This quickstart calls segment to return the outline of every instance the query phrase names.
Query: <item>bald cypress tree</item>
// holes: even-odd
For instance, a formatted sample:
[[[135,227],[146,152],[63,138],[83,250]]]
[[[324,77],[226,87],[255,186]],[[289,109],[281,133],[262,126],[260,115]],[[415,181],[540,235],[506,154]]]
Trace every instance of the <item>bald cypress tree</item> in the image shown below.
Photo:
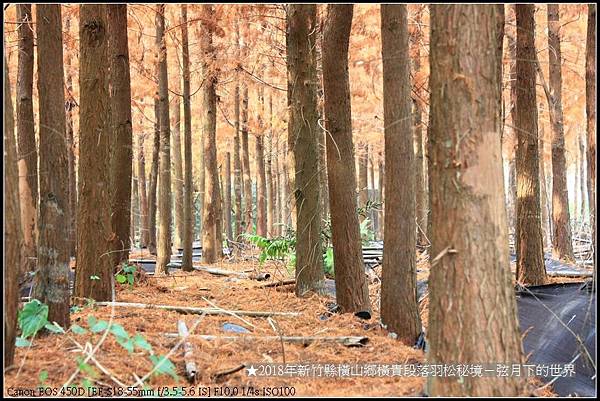
[[[107,6],[109,41],[110,75],[111,145],[110,173],[111,177],[111,221],[112,229],[115,235],[112,242],[113,248],[113,262],[115,266],[128,259],[130,244],[130,233],[133,160],[133,148],[131,106],[131,90],[127,28],[127,4],[112,4]]]
[[[14,359],[15,341],[17,333],[17,312],[19,300],[18,278],[21,261],[22,234],[21,230],[16,148],[14,114],[8,71],[8,63],[4,52],[4,140],[4,167],[6,172],[4,176],[4,200],[5,204],[4,237],[4,266],[3,270],[4,290],[3,296],[4,344],[4,366],[12,365]]]
[[[338,304],[345,312],[367,311],[371,309],[366,278],[362,258],[359,218],[357,214],[356,179],[356,172],[354,160],[354,145],[352,139],[352,130],[350,92],[348,69],[348,54],[350,30],[353,16],[353,5],[329,5],[323,33],[322,55],[325,127],[329,134],[326,137],[327,168],[333,248],[335,264],[336,298]]]
[[[90,298],[100,301],[110,300],[112,296],[113,266],[110,254],[112,230],[110,216],[110,196],[109,192],[110,180],[109,168],[110,152],[109,97],[108,79],[109,61],[107,14],[106,5],[80,5],[80,14],[79,35],[80,39],[79,76],[80,96],[78,186],[79,195],[77,213],[77,264],[74,296],[81,299]]]
[[[34,45],[33,32],[34,28],[31,10],[31,4],[17,4],[17,15],[20,23],[18,27],[19,49],[18,54],[16,118],[17,122],[18,152],[19,185],[21,217],[21,226],[24,239],[23,249],[25,258],[23,266],[26,272],[33,271],[35,267],[36,255],[37,225],[36,227],[38,194],[38,154],[36,145],[33,106],[33,85]]]
[[[539,175],[539,159],[536,90],[536,69],[534,5],[519,5],[516,8],[517,35],[516,52],[516,100],[515,129],[517,134],[516,169],[517,198],[516,203],[516,225],[517,279],[526,284],[538,285],[544,283],[546,274],[543,256],[543,242],[541,224],[541,211]]]
[[[384,95],[385,147],[386,177],[386,215],[384,231],[384,253],[381,298],[381,321],[402,340],[409,344],[414,343],[422,329],[418,309],[416,287],[416,223],[415,163],[410,76],[410,66],[407,5],[382,5],[381,10]]]
[[[168,272],[167,265],[170,261],[171,249],[171,224],[172,220],[171,215],[172,205],[171,196],[170,139],[169,96],[168,85],[167,52],[165,33],[165,5],[160,3],[157,7],[156,20],[156,43],[159,52],[158,77],[159,88],[160,142],[158,208],[160,218],[157,239],[157,255],[155,271],[156,274],[165,274]]]
[[[503,5],[431,5],[431,122],[429,142],[429,185],[432,210],[431,253],[433,259],[429,281],[429,344],[428,364],[479,363],[522,363],[523,357],[508,255],[504,248],[507,241],[506,212],[504,198],[501,147],[502,115],[501,111],[502,43],[504,20]],[[429,376],[427,386],[428,395],[435,396],[517,396],[524,390],[525,380],[521,377],[465,377],[460,380],[451,377]],[[489,333],[475,338],[472,333]]]
[[[292,163],[290,167],[294,173],[293,190],[295,201],[296,225],[296,296],[302,296],[311,291],[322,293],[324,280],[322,250],[320,235],[321,227],[321,219],[318,166],[318,129],[317,90],[318,86],[316,70],[315,48],[316,38],[316,5],[289,4],[287,18],[286,44],[288,53],[287,63],[288,79],[288,102],[290,111],[288,125],[288,142]]]

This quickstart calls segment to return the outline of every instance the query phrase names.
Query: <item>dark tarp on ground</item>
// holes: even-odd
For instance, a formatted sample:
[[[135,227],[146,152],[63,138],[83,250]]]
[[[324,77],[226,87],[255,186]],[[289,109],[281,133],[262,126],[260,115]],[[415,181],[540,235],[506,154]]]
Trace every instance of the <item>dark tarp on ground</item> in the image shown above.
[[[523,341],[525,355],[531,354],[527,363],[538,364],[569,364],[579,355],[574,363],[576,375],[557,379],[553,384],[554,391],[561,396],[577,395],[582,396],[595,396],[596,373],[586,354],[573,334],[560,323],[559,319],[571,329],[580,338],[596,365],[596,328],[595,323],[596,293],[582,287],[582,283],[565,283],[531,287],[517,291],[517,302],[520,327],[522,333],[529,330]],[[547,382],[553,378],[541,378]]]

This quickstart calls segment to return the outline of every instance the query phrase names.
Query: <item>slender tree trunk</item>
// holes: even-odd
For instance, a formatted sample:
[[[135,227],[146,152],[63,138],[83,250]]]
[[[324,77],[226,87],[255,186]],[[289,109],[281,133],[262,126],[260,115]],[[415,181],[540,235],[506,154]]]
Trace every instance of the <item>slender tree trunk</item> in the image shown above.
[[[66,64],[66,76],[67,98],[65,103],[66,117],[67,141],[68,173],[69,180],[68,184],[69,192],[69,203],[70,217],[69,226],[70,256],[76,257],[76,245],[77,239],[76,235],[77,207],[77,184],[75,158],[76,148],[74,137],[74,132],[73,111],[77,105],[73,96],[73,75],[71,70],[72,66],[72,61],[71,52],[67,52]],[[70,33],[71,16],[66,18],[65,27],[65,31]]]
[[[264,136],[255,136],[256,146],[256,164],[258,172],[257,177],[257,228],[257,234],[261,236],[267,236],[267,204],[266,206],[267,194],[266,175],[264,157],[264,146],[263,142]]]
[[[540,184],[541,215],[543,242],[544,248],[547,244],[551,244],[550,233],[550,228],[548,224],[549,219],[548,212],[547,204],[548,202],[547,198],[545,170],[545,140],[543,130],[541,126],[540,128],[539,148],[540,152],[539,158]]]
[[[159,185],[158,208],[160,218],[157,239],[157,256],[155,270],[155,274],[159,275],[168,273],[167,265],[170,261],[171,249],[171,226],[172,220],[171,213],[172,209],[170,159],[170,120],[168,83],[167,52],[165,33],[165,5],[160,3],[157,7],[156,20],[156,42],[159,52],[158,77],[159,87],[160,135]]]
[[[368,145],[363,143],[358,145],[358,208],[362,209],[362,213],[359,214],[359,218],[361,223],[367,218],[366,206],[368,201]]]
[[[156,92],[154,100],[154,112],[155,118],[151,166],[150,177],[150,183],[148,199],[149,219],[149,241],[148,248],[151,254],[156,254],[156,227],[157,205],[157,195],[158,177],[159,161],[160,139],[160,117],[158,92]]]
[[[174,195],[174,211],[175,221],[174,244],[177,248],[181,247],[184,235],[184,214],[183,187],[184,183],[183,178],[183,167],[181,151],[181,102],[179,96],[175,95],[176,96],[174,108],[174,123],[172,139],[172,151],[174,174],[172,183]],[[176,92],[180,94],[180,85],[175,85]],[[177,77],[177,83],[181,80],[178,72]]]
[[[282,186],[281,191],[282,189],[282,199],[283,205],[282,214],[283,212],[282,221],[286,227],[282,228],[282,231],[284,231],[292,225],[292,211],[293,205],[291,204],[294,200],[292,198],[291,193],[291,189],[289,165],[289,158],[288,145],[284,142],[282,146],[282,175],[283,179]]]
[[[264,142],[266,135],[264,124],[265,107],[264,106],[264,88],[260,85],[257,91],[258,93],[259,110],[257,118],[258,126],[258,133],[255,137],[255,152],[256,178],[256,206],[257,213],[256,224],[257,234],[266,237],[268,233],[267,203],[268,199],[266,176],[265,155],[265,147]],[[263,75],[261,70],[259,77]]]
[[[356,193],[356,173],[354,161],[354,147],[352,139],[351,106],[348,67],[348,52],[350,31],[353,15],[353,5],[329,5],[323,33],[323,72],[325,127],[328,132],[326,137],[327,165],[333,247],[335,266],[336,302],[346,312],[367,311],[371,310],[367,283],[363,264]]]
[[[135,171],[133,171],[132,179],[131,198],[130,205],[131,203],[130,220],[130,231],[129,235],[131,247],[135,246],[138,228],[140,227],[140,213],[139,188],[138,178]]]
[[[379,216],[379,238],[383,240],[384,238],[384,226],[385,228],[384,219],[385,199],[384,195],[385,179],[384,159],[382,154],[380,152],[379,157],[379,163],[378,170],[379,178],[378,176],[379,182],[379,199],[382,204],[380,207]]]
[[[275,148],[272,161],[274,166],[274,185],[273,192],[275,208],[275,213],[274,220],[276,225],[274,228],[274,235],[282,235],[282,219],[281,188],[280,184],[281,180],[279,149],[279,137],[276,137]]]
[[[372,151],[369,160],[370,169],[369,172],[369,177],[370,183],[369,190],[372,195],[374,203],[378,201],[376,193],[375,174],[375,165],[373,152]],[[377,236],[379,224],[377,211],[374,207],[370,210],[369,214],[372,224],[373,238],[374,240]]]
[[[183,102],[184,124],[184,161],[185,165],[184,204],[184,226],[183,247],[182,270],[187,271],[193,271],[192,263],[194,230],[194,216],[192,172],[192,140],[191,117],[190,80],[190,62],[188,30],[187,8],[187,4],[181,4],[181,11],[182,52],[183,72]]]
[[[322,52],[323,30],[324,18],[320,17],[319,20],[319,34],[316,47],[317,69],[317,75],[319,88],[318,91],[318,104],[319,120],[320,120],[318,137],[319,141],[319,171],[321,187],[320,189],[321,195],[321,202],[322,220],[327,220],[329,215],[329,198],[328,181],[326,161],[327,157],[326,150],[326,134],[322,127],[324,126],[324,98],[323,79]]]
[[[556,258],[567,261],[574,262],[570,221],[568,190],[567,185],[564,128],[563,118],[562,97],[561,52],[559,32],[560,25],[558,4],[548,4],[548,35],[549,57],[549,86],[552,102],[550,106],[553,110],[552,127],[553,132],[552,145],[552,167],[553,189],[552,197],[553,225],[554,232],[552,237],[553,243],[553,253]]]
[[[80,116],[78,188],[79,195],[77,213],[77,266],[75,282],[74,296],[80,299],[89,298],[99,301],[106,301],[112,298],[113,267],[110,255],[111,247],[110,241],[112,232],[110,214],[110,196],[109,192],[110,176],[109,164],[110,156],[109,94],[108,82],[109,58],[107,16],[106,5],[81,5],[79,29],[80,45],[79,69],[80,103]],[[45,68],[51,64],[45,63],[39,65]]]
[[[288,125],[288,139],[295,176],[293,189],[296,207],[296,296],[303,296],[309,292],[324,293],[323,255],[320,235],[321,227],[321,219],[318,165],[318,126],[317,93],[318,85],[316,72],[315,43],[317,37],[316,28],[316,5],[304,5],[290,4],[287,15],[287,23],[286,42],[288,54],[287,62],[289,118]]]
[[[38,247],[38,261],[33,290],[33,297],[48,305],[48,321],[57,323],[64,328],[68,328],[70,324],[70,303],[69,274],[70,270],[69,233],[68,163],[66,141],[66,120],[64,91],[63,47],[61,5],[45,5],[37,4],[36,9],[36,27],[38,60],[38,85],[40,129],[39,133],[40,145],[39,164],[41,173],[39,182],[40,200],[38,227],[39,236]]]
[[[4,162],[5,173],[4,178],[4,199],[5,203],[4,238],[4,267],[3,271],[4,291],[4,306],[3,310],[4,328],[4,363],[5,367],[12,365],[14,360],[15,341],[17,334],[17,312],[19,301],[19,287],[18,282],[21,263],[21,251],[23,240],[21,229],[17,161],[13,102],[12,102],[6,53],[4,53]]]
[[[234,184],[235,206],[235,230],[236,240],[244,232],[243,227],[242,191],[242,168],[240,152],[240,128],[239,124],[240,114],[240,100],[239,85],[236,84],[234,98],[234,125],[235,129],[234,144],[234,155],[233,159],[234,169]]]
[[[232,203],[231,180],[231,153],[226,151],[225,170],[224,179],[223,183],[225,196],[225,206],[224,204],[225,211],[225,215],[224,219],[226,227],[226,235],[228,240],[230,241],[233,239],[232,220]]]
[[[130,244],[132,165],[133,150],[131,108],[131,90],[127,28],[127,4],[113,4],[107,5],[110,67],[109,77],[110,81],[111,139],[110,165],[111,185],[111,221],[112,229],[115,235],[112,240],[113,252],[113,266],[128,260]]]
[[[417,230],[417,243],[422,246],[426,246],[428,242],[425,233],[427,223],[426,180],[425,182],[422,126],[422,109],[418,100],[413,102],[414,108],[414,136],[415,160],[415,185],[416,221],[418,225]]]
[[[204,84],[201,91],[203,116],[202,121],[204,144],[205,193],[204,198],[202,244],[202,255],[203,263],[214,264],[223,256],[219,253],[221,240],[221,233],[219,229],[219,221],[221,217],[221,213],[216,141],[216,98],[215,87],[217,78],[213,70],[213,64],[216,59],[212,39],[212,28],[207,24],[203,24],[200,42],[201,50],[205,57],[203,61],[203,78]],[[202,8],[202,16],[207,21],[212,21],[214,12],[213,6],[204,4]]]
[[[241,126],[241,154],[243,174],[244,208],[244,232],[249,233],[253,232],[253,219],[252,212],[253,206],[252,187],[252,183],[250,171],[249,150],[248,121],[248,105],[249,101],[248,88],[247,84],[242,84],[242,91]]]
[[[514,5],[508,5],[510,11],[512,9],[510,22],[507,26],[511,26],[515,29],[506,30],[510,63],[509,71],[510,91],[510,114],[512,126],[511,130],[512,134],[513,145],[510,150],[509,159],[509,173],[508,196],[508,217],[509,233],[516,235],[517,216],[516,215],[517,192],[516,169],[516,153],[518,141],[516,127],[516,99],[517,93],[516,78],[516,51],[517,47],[516,36],[516,18]],[[507,139],[504,135],[503,139]]]
[[[580,228],[582,226],[585,219],[585,203],[586,198],[585,191],[585,165],[586,161],[585,144],[585,133],[581,133],[577,134],[579,150],[578,171],[579,181],[579,186],[580,202],[576,204],[578,209],[579,221]]]
[[[148,204],[146,184],[145,162],[144,149],[144,143],[145,135],[143,134],[138,135],[138,152],[137,163],[138,189],[140,204],[139,206],[141,223],[140,228],[140,247],[145,249],[148,245],[149,235]]]
[[[17,115],[18,159],[19,191],[22,233],[24,238],[23,251],[24,263],[20,266],[25,269],[20,272],[21,275],[34,270],[36,262],[37,231],[36,222],[37,218],[38,188],[38,155],[36,147],[33,107],[33,75],[34,53],[32,16],[30,4],[17,4],[18,21],[22,22],[18,26],[18,36],[19,40],[16,115]]]
[[[427,210],[426,191],[427,185],[425,179],[424,163],[423,144],[423,134],[422,125],[423,107],[420,99],[414,98],[413,102],[414,122],[414,143],[416,159],[415,162],[415,177],[416,181],[415,185],[416,197],[416,220],[418,225],[417,230],[417,243],[422,246],[427,245],[427,239],[425,233],[427,225]],[[411,53],[413,54],[413,75],[417,75],[421,69],[421,30],[418,25],[409,39]],[[421,24],[423,7],[414,17],[417,24]],[[422,93],[422,91],[413,84],[415,92]]]
[[[273,114],[272,93],[269,91],[269,126],[267,136],[266,174],[267,188],[267,232],[269,237],[273,237],[274,235],[275,201],[275,195],[274,190],[275,188],[273,174]]]
[[[411,95],[407,5],[381,5],[381,22],[383,69],[383,94],[385,138],[386,186],[389,190],[387,194],[383,271],[381,293],[381,320],[389,331],[397,334],[399,339],[408,344],[413,344],[421,331],[421,325],[418,309],[416,285],[416,262],[415,177],[414,173],[415,165]]]
[[[594,257],[591,259],[595,261],[596,247],[596,200],[596,52],[596,4],[588,4],[588,13],[586,51],[586,101],[587,145],[587,173],[588,203],[590,211],[590,225],[592,228],[592,233]]]
[[[508,254],[505,250],[507,232],[501,152],[502,115],[501,110],[502,55],[500,46],[503,29],[503,5],[464,5],[431,5],[431,118],[429,153],[431,159],[429,175],[432,212],[431,254],[438,263],[432,267],[429,282],[429,363],[435,364],[504,362],[509,363],[522,363],[523,359],[514,292],[512,288]],[[517,396],[522,394],[526,380],[519,377],[466,377],[462,380],[429,376],[426,390],[430,396]],[[474,332],[496,333],[478,337],[475,342],[472,336]],[[460,52],[447,51],[455,46]]]
[[[533,285],[544,284],[546,275],[543,253],[543,244],[541,224],[539,171],[538,130],[537,121],[535,49],[534,36],[535,31],[534,12],[535,6],[530,4],[526,5],[517,4],[516,9],[517,31],[516,56],[516,103],[515,128],[518,140],[516,156],[516,172],[517,192],[516,209],[517,213],[516,238],[517,266],[517,280],[524,284]]]

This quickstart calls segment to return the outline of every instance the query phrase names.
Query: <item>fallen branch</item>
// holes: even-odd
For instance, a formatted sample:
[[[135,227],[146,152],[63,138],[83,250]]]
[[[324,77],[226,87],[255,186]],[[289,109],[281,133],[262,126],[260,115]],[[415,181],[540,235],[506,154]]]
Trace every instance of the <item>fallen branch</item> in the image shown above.
[[[245,364],[241,364],[241,365],[225,370],[215,373],[212,377],[213,380],[216,380],[220,378],[237,372],[245,368],[246,366]]]
[[[190,307],[167,305],[120,302],[97,302],[93,305],[100,306],[104,306],[125,307],[145,309],[158,309],[174,311],[184,313],[215,315],[236,315],[258,317],[281,316],[293,317],[301,315],[297,312],[258,311],[245,311],[227,310],[216,308],[208,308]]]
[[[203,300],[216,309],[222,311],[226,314],[232,316],[253,328],[256,328],[253,324],[237,315],[237,314],[231,311],[226,311],[206,298],[202,297]]]
[[[358,336],[325,336],[321,337],[315,336],[249,336],[226,336],[210,335],[192,334],[191,337],[209,341],[219,340],[234,341],[254,340],[273,341],[282,341],[288,343],[307,345],[317,342],[322,342],[337,343],[349,347],[356,346],[358,347],[366,345],[368,341],[368,337]],[[176,338],[180,336],[176,333],[165,333],[164,336],[171,338]]]
[[[296,280],[294,279],[287,279],[277,282],[267,283],[259,286],[259,288],[265,288],[282,286],[286,285],[290,285],[295,284]]]
[[[183,342],[184,358],[186,375],[188,380],[191,384],[195,384],[195,380],[198,370],[196,364],[193,360],[193,348],[190,342],[188,341],[189,333],[188,329],[184,321],[180,320],[178,322],[178,329],[179,335]]]
[[[235,276],[240,278],[251,279],[259,281],[267,280],[271,277],[269,273],[262,273],[250,274],[243,272],[239,272],[207,267],[194,267],[195,270],[200,271],[206,272],[214,275],[225,276]]]

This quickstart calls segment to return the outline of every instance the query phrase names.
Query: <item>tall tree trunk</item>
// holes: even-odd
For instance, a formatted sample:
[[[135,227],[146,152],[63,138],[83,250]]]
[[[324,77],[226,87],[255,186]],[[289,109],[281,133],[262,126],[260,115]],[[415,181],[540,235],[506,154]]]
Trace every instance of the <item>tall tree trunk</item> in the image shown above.
[[[193,256],[194,222],[193,187],[192,176],[192,139],[191,116],[190,81],[190,64],[187,10],[187,4],[181,4],[181,11],[182,52],[183,72],[183,102],[184,124],[184,161],[185,165],[184,204],[184,228],[183,247],[182,270],[189,271],[193,270],[192,262]]]
[[[282,222],[286,225],[281,229],[285,232],[292,224],[292,218],[293,200],[291,194],[290,169],[288,146],[287,142],[284,142],[282,146],[282,174],[283,180],[281,189],[282,193],[281,198],[282,196],[283,207],[282,211],[283,215],[282,218]]]
[[[269,91],[269,121],[267,137],[266,171],[267,193],[267,233],[269,237],[274,237],[275,200],[275,195],[274,190],[275,188],[273,174],[273,114],[272,93]]]
[[[256,145],[255,144],[256,155],[257,179],[257,225],[257,234],[261,236],[267,236],[267,207],[266,202],[267,198],[266,194],[267,190],[265,165],[264,158],[264,146],[263,142],[264,136],[260,135],[255,137]]]
[[[66,64],[66,80],[67,98],[65,103],[66,117],[67,141],[68,173],[69,203],[70,217],[69,226],[70,256],[76,257],[76,244],[77,240],[76,236],[77,204],[77,184],[75,158],[76,148],[74,137],[74,132],[73,111],[77,105],[73,95],[73,86],[72,61],[71,52],[67,52]],[[65,27],[65,31],[70,33],[71,17],[66,18]]]
[[[174,195],[174,213],[175,219],[174,244],[177,248],[181,247],[184,235],[184,214],[183,187],[184,183],[183,178],[183,167],[181,149],[181,101],[178,94],[176,97],[174,107],[174,120],[172,140],[172,145],[173,170],[172,184]],[[181,92],[179,83],[175,88],[177,93]],[[176,82],[180,82],[179,67]]]
[[[508,196],[508,217],[509,233],[516,235],[517,216],[516,213],[517,193],[516,168],[516,152],[518,141],[516,127],[516,99],[517,93],[516,78],[516,51],[517,47],[516,36],[516,17],[514,5],[509,5],[509,10],[513,10],[508,14],[511,16],[510,21],[507,17],[507,27],[514,27],[514,29],[506,30],[510,63],[509,71],[510,91],[510,114],[512,126],[511,132],[512,132],[513,145],[509,152],[509,173]],[[507,139],[505,135],[502,139]]]
[[[148,245],[149,229],[148,203],[146,184],[145,161],[144,148],[144,143],[145,135],[141,133],[138,137],[137,173],[138,179],[138,186],[140,218],[141,223],[140,228],[140,247],[145,249]]]
[[[34,128],[33,99],[33,75],[34,53],[32,16],[30,4],[17,4],[17,11],[19,23],[18,28],[18,36],[19,40],[16,114],[17,118],[18,153],[18,165],[21,223],[22,234],[24,238],[23,251],[24,262],[21,266],[24,270],[20,274],[31,272],[35,269],[36,259],[36,243],[38,234],[36,225],[38,196],[38,156]]]
[[[423,110],[422,102],[419,98],[415,97],[413,101],[414,123],[414,144],[416,157],[415,164],[415,177],[416,181],[415,186],[416,205],[417,237],[417,243],[422,246],[426,246],[428,242],[425,233],[427,226],[427,185],[425,179],[423,145],[423,132],[422,128]],[[421,51],[420,53],[422,35],[420,26],[422,19],[422,6],[414,17],[417,25],[409,39],[411,53],[413,54],[413,76],[415,76],[421,71]],[[422,91],[413,84],[414,90],[421,95]]]
[[[399,339],[408,344],[413,344],[421,331],[421,325],[418,309],[416,285],[416,241],[415,208],[415,163],[411,95],[407,5],[381,5],[381,23],[383,70],[383,93],[386,177],[386,223],[384,229],[385,234],[381,296],[381,320],[389,331],[397,334]]]
[[[590,225],[592,228],[593,250],[594,254],[593,260],[595,261],[596,249],[596,235],[597,231],[596,224],[596,153],[596,52],[596,4],[588,4],[588,11],[587,33],[586,48],[586,95],[587,151],[587,173],[588,203],[590,211]]]
[[[370,169],[369,172],[369,177],[370,183],[369,190],[372,195],[374,203],[378,201],[376,193],[375,174],[375,164],[373,152],[372,151],[369,160]],[[370,210],[369,214],[372,224],[373,238],[374,240],[377,236],[379,226],[378,213],[375,207]]]
[[[553,133],[552,144],[552,167],[553,189],[552,198],[553,226],[554,232],[552,237],[553,243],[553,253],[556,258],[570,262],[574,262],[570,221],[566,162],[562,99],[561,50],[559,32],[560,25],[558,4],[548,4],[548,35],[549,57],[549,86],[552,104],[548,105],[552,108],[551,119]]]
[[[224,195],[225,200],[224,205],[225,213],[224,220],[226,228],[225,232],[228,240],[230,241],[233,239],[232,220],[232,203],[231,180],[231,152],[226,152],[224,181],[223,182]]]
[[[288,127],[288,140],[295,179],[293,189],[296,207],[296,296],[302,296],[311,291],[322,294],[324,290],[323,255],[320,235],[321,227],[321,219],[318,167],[318,126],[317,93],[318,85],[316,73],[315,43],[317,38],[316,25],[316,4],[304,5],[290,4],[287,15],[286,45],[288,54],[287,63],[289,116]]]
[[[544,132],[542,127],[540,127],[539,148],[540,153],[539,158],[540,184],[541,217],[543,240],[544,248],[547,244],[551,244],[550,233],[550,229],[548,223],[549,220],[547,204],[548,204],[546,187],[545,166],[545,143]]]
[[[578,168],[579,186],[580,202],[576,204],[578,209],[579,220],[580,228],[583,223],[585,219],[586,202],[585,185],[585,165],[586,161],[585,144],[585,133],[580,133],[577,135],[578,141],[579,153]]]
[[[202,255],[203,263],[212,264],[217,262],[222,256],[219,252],[221,240],[221,234],[218,223],[221,218],[218,166],[217,162],[216,131],[216,98],[215,87],[217,78],[213,70],[213,64],[215,60],[215,52],[212,40],[213,30],[206,22],[202,27],[200,43],[201,51],[205,56],[203,63],[203,79],[204,83],[201,92],[202,110],[204,110],[202,121],[204,144],[204,152],[205,186],[203,217],[202,248]],[[204,4],[202,8],[202,17],[207,21],[212,21],[214,12],[213,6]]]
[[[502,115],[501,110],[502,55],[500,46],[503,29],[503,5],[435,5],[431,6],[431,123],[429,153],[431,159],[429,175],[432,212],[431,254],[437,262],[430,275],[429,324],[429,363],[437,364],[462,363],[487,363],[494,360],[520,364],[523,360],[514,293],[511,283],[508,255],[505,251],[507,232],[501,150]],[[526,382],[521,377],[466,377],[462,380],[429,376],[427,385],[428,395],[433,396],[519,396]],[[475,342],[472,336],[474,332],[496,333],[478,337]],[[457,333],[450,338],[449,332]],[[455,48],[461,52],[448,51]]]
[[[379,200],[382,204],[379,211],[379,238],[383,240],[384,238],[384,226],[385,228],[384,219],[385,198],[384,196],[385,184],[384,157],[380,152],[379,157],[378,176],[379,182]]]
[[[38,91],[39,95],[40,143],[40,204],[38,226],[39,235],[38,248],[38,267],[34,283],[33,296],[48,305],[48,318],[50,322],[55,322],[65,329],[70,326],[69,253],[68,228],[69,220],[68,175],[68,165],[66,141],[66,115],[64,105],[64,79],[61,5],[36,5],[36,27],[38,60]]]
[[[234,172],[234,185],[235,207],[235,232],[236,240],[244,232],[243,227],[242,191],[242,167],[240,151],[241,144],[240,131],[240,97],[239,84],[236,83],[234,98],[234,127],[235,131],[234,138],[234,154],[233,158]]]
[[[283,232],[282,227],[282,215],[281,192],[281,184],[280,186],[281,178],[280,160],[279,153],[280,149],[279,144],[279,135],[275,142],[275,150],[273,153],[273,157],[272,161],[274,166],[274,185],[273,192],[275,209],[274,218],[275,224],[274,231],[274,235],[282,235]]]
[[[415,193],[416,221],[418,225],[417,230],[417,243],[422,246],[426,246],[428,242],[425,233],[427,225],[427,205],[426,196],[427,198],[424,164],[422,125],[422,107],[416,99],[413,103],[414,107],[414,135],[415,161]]]
[[[160,275],[168,273],[167,265],[170,261],[171,249],[171,237],[172,209],[170,159],[170,120],[167,59],[167,51],[165,33],[165,5],[160,3],[157,7],[156,20],[156,43],[159,53],[158,75],[159,91],[160,133],[159,183],[158,204],[159,217],[160,217],[157,239],[157,254],[155,270],[155,274]]]
[[[132,179],[131,198],[130,205],[131,203],[130,216],[130,231],[129,235],[131,247],[135,245],[136,236],[139,226],[140,228],[140,215],[139,186],[137,174],[133,171]]]
[[[160,116],[158,90],[154,97],[154,116],[155,116],[151,166],[150,177],[150,182],[148,199],[149,219],[149,240],[148,249],[151,254],[156,254],[156,230],[157,202],[157,191],[158,181],[159,161],[160,139]]]
[[[17,311],[19,303],[19,287],[18,283],[19,271],[22,262],[21,257],[21,251],[23,240],[21,229],[17,161],[13,102],[12,102],[6,53],[4,53],[4,164],[5,171],[4,180],[5,219],[4,224],[4,266],[3,270],[4,292],[4,306],[3,310],[4,328],[4,363],[5,367],[12,365],[14,360],[15,341],[17,334]]]
[[[79,29],[80,45],[79,69],[80,103],[80,120],[78,178],[77,239],[77,266],[75,282],[74,296],[81,299],[90,298],[99,301],[106,301],[112,298],[113,267],[110,255],[111,247],[110,241],[112,232],[110,214],[110,196],[109,191],[110,177],[109,168],[110,152],[109,93],[108,83],[109,57],[106,5],[81,5]]]
[[[361,223],[367,218],[366,206],[368,201],[368,145],[364,143],[360,143],[358,147],[358,208],[363,211],[358,215]]]
[[[130,227],[133,144],[132,133],[131,106],[131,90],[127,28],[127,4],[112,4],[107,6],[110,67],[109,77],[110,81],[111,139],[110,166],[111,186],[111,223],[114,234],[112,242],[113,250],[112,256],[114,266],[128,259],[130,244]]]
[[[252,185],[250,170],[249,147],[248,124],[248,105],[249,101],[248,88],[248,84],[243,84],[242,89],[241,127],[241,154],[243,173],[244,210],[244,219],[243,223],[244,227],[243,231],[250,234],[253,230],[253,219],[252,212],[253,208]]]
[[[356,173],[354,159],[354,146],[352,138],[351,107],[348,67],[348,52],[350,32],[353,15],[353,5],[329,5],[324,27],[322,56],[323,63],[324,103],[325,127],[328,132],[326,139],[328,183],[335,271],[336,299],[338,305],[346,312],[367,311],[371,309],[368,293],[368,286],[363,264],[356,193]]]
[[[545,283],[546,275],[543,253],[543,244],[541,224],[539,170],[538,131],[537,121],[538,117],[536,98],[535,36],[534,5],[525,5],[517,4],[516,9],[517,32],[516,55],[516,105],[515,126],[518,142],[516,154],[516,171],[517,193],[516,207],[517,217],[516,233],[517,271],[517,280],[527,285],[537,285]]]
[[[242,191],[242,167],[240,154],[241,142],[239,126],[239,119],[236,119],[236,124],[234,142],[234,184],[235,206],[235,226],[236,240],[244,232],[243,225]],[[236,87],[235,101],[236,109],[236,115],[239,116],[239,87]]]
[[[324,121],[324,100],[323,77],[322,52],[323,30],[324,18],[320,17],[318,22],[319,24],[318,28],[319,32],[316,47],[317,69],[317,77],[319,86],[318,91],[318,95],[319,129],[318,140],[319,138],[319,171],[321,187],[320,189],[321,195],[321,202],[322,220],[327,220],[329,215],[329,198],[328,181],[326,161],[327,157],[326,152],[326,134],[323,129]]]

